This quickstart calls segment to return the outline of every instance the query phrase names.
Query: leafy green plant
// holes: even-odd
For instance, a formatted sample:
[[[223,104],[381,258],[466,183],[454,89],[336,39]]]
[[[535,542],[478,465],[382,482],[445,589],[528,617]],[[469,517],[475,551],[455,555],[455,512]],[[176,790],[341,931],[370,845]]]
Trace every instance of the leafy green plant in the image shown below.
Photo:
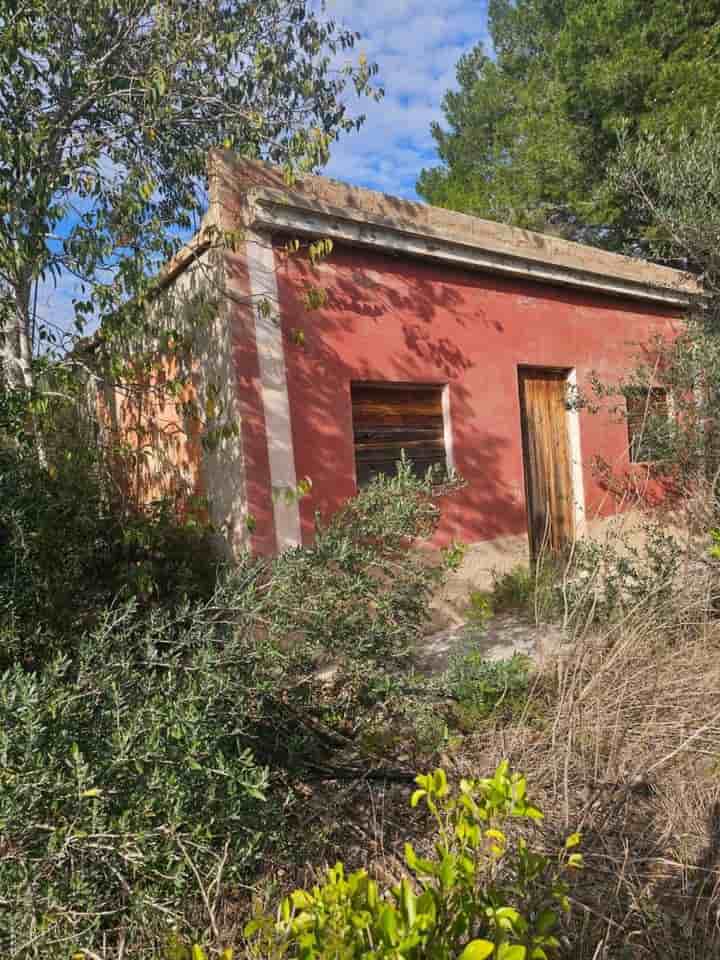
[[[493,582],[492,601],[494,609],[499,612],[527,609],[533,597],[535,582],[531,569],[524,565],[517,565],[512,570],[499,574],[495,574]]]
[[[461,541],[454,540],[442,551],[445,566],[450,571],[457,571],[462,566],[467,550],[467,544]]]
[[[477,627],[484,628],[493,616],[495,611],[492,595],[480,590],[470,592],[468,610],[467,614],[469,622]]]
[[[518,654],[507,660],[492,661],[485,659],[480,651],[472,651],[452,658],[447,673],[447,687],[457,700],[459,708],[455,713],[464,720],[482,719],[494,713],[502,712],[504,716],[514,716],[521,712],[527,701],[530,678],[531,661],[528,657]]]
[[[144,510],[130,510],[109,498],[97,450],[83,448],[76,436],[61,456],[53,457],[48,464],[40,464],[32,452],[17,446],[0,447],[0,634],[4,639],[0,665],[19,658],[35,663],[59,650],[68,650],[104,607],[118,597],[136,599],[143,604],[180,602],[184,597],[195,599],[211,595],[218,566],[209,528],[190,517],[179,520],[170,504],[160,502]],[[13,638],[23,640],[18,647]]]
[[[496,612],[517,612],[534,620],[540,618],[551,618],[557,614],[562,607],[561,598],[557,589],[562,569],[562,561],[548,556],[544,556],[530,566],[518,565],[502,574],[495,574],[491,598],[493,607]]]
[[[210,960],[206,951],[199,944],[188,945],[179,940],[175,937],[164,951],[162,956],[162,960]],[[219,953],[218,960],[233,960],[236,954],[232,947],[226,947]],[[86,953],[80,953],[72,960],[86,960]]]
[[[664,528],[662,519],[651,518],[646,520],[642,529],[643,538],[640,544],[632,542],[628,536],[613,531],[603,540],[584,539],[576,544],[571,562],[564,571],[557,588],[569,621],[579,624],[611,622],[637,607],[645,617],[650,611],[662,607],[666,608],[676,586],[676,579],[680,566],[682,549],[677,539]]]
[[[437,708],[436,704],[425,702],[417,698],[408,702],[407,714],[411,724],[414,746],[418,753],[426,755],[433,755],[446,744],[450,735],[447,719]]]
[[[272,839],[272,805],[267,798],[269,773],[255,757],[253,727],[263,702],[259,692],[267,675],[270,653],[245,631],[231,631],[216,622],[218,607],[240,618],[242,600],[229,591],[216,595],[211,606],[160,611],[139,622],[133,605],[116,605],[78,645],[73,661],[61,654],[33,673],[17,665],[0,676],[0,825],[4,854],[0,861],[0,887],[3,891],[4,925],[15,946],[36,941],[39,956],[53,955],[48,942],[80,940],[91,947],[124,927],[129,944],[157,926],[162,913],[198,896],[198,876],[206,885],[221,867],[226,883],[251,874],[261,849]]]
[[[266,960],[281,958],[309,960],[372,957],[383,960],[481,960],[489,956],[501,960],[547,960],[560,946],[558,935],[562,914],[569,911],[567,872],[582,865],[582,855],[572,850],[581,842],[578,833],[569,836],[562,851],[553,857],[533,851],[523,837],[513,840],[507,831],[508,821],[531,822],[542,819],[542,812],[527,799],[525,777],[511,772],[505,760],[490,779],[461,780],[457,787],[450,785],[443,770],[417,777],[411,806],[424,805],[434,824],[434,846],[427,856],[420,855],[409,842],[405,846],[406,872],[397,885],[385,890],[363,870],[347,875],[341,862],[328,871],[323,881],[309,890],[298,890],[282,901],[275,916],[259,912],[245,927],[251,955]]]
[[[409,461],[401,460],[394,477],[378,476],[329,520],[317,517],[314,543],[308,548],[286,551],[268,566],[268,581],[265,600],[270,633],[279,640],[292,633],[295,650],[306,649],[309,655],[320,650],[347,657],[357,662],[385,664],[388,658],[401,658],[417,643],[430,616],[429,600],[446,573],[442,563],[430,564],[422,554],[407,549],[411,541],[429,536],[436,527],[440,512],[433,495],[433,479],[416,477]]]
[[[712,543],[712,545],[709,551],[710,556],[716,559],[720,559],[720,529],[714,527],[710,532]]]

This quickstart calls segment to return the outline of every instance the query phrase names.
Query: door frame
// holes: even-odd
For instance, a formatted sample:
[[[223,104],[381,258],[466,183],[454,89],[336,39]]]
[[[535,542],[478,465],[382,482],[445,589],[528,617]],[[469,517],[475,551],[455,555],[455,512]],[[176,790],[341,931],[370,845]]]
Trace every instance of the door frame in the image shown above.
[[[573,535],[575,542],[586,534],[586,517],[584,483],[579,409],[575,406],[566,410],[566,424],[570,473],[571,495],[573,499]],[[521,463],[523,478],[528,541],[531,561],[533,552],[532,535],[530,528],[530,495],[522,411],[524,406],[522,374],[528,372],[561,374],[572,391],[577,389],[577,368],[563,365],[532,363],[525,362],[516,364],[516,371],[518,406],[518,419],[520,430]]]

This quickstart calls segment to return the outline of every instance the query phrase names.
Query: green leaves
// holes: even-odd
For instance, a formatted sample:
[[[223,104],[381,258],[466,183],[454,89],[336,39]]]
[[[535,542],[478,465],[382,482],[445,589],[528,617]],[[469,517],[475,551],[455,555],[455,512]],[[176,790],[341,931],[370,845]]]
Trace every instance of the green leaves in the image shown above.
[[[316,287],[307,287],[303,297],[303,302],[304,308],[308,311],[312,311],[320,309],[327,305],[327,292],[325,289]]]
[[[148,85],[147,89],[149,97],[154,104],[158,105],[160,101],[167,91],[167,77],[162,65],[156,64],[150,68],[148,75]]]
[[[496,954],[497,960],[525,960],[527,953],[527,948],[523,945],[517,945],[501,944]]]
[[[612,3],[581,0],[566,5],[539,0],[494,0],[490,7],[490,32],[495,55],[491,59],[480,44],[457,64],[457,90],[447,92],[443,102],[445,124],[432,129],[442,164],[422,172],[416,189],[431,203],[527,227],[546,229],[601,246],[620,247],[643,238],[649,217],[626,203],[608,171],[618,153],[621,132],[631,137],[649,131],[670,138],[686,127],[691,135],[700,127],[703,108],[713,112],[720,96],[720,76],[715,66],[720,55],[720,21],[716,4],[703,2],[680,8],[674,0],[618,0]]]
[[[487,940],[477,939],[470,942],[463,950],[458,959],[459,960],[484,960],[492,954],[495,948],[494,943]]]
[[[395,947],[398,943],[398,923],[396,911],[388,906],[383,909],[380,914],[380,927],[385,944],[389,947]]]
[[[507,660],[491,661],[484,658],[479,651],[472,651],[452,656],[446,675],[446,683],[457,702],[456,713],[460,721],[467,726],[494,713],[505,715],[517,715],[527,706],[530,683],[530,662],[528,658],[518,654]],[[488,615],[486,608],[481,608],[479,620]]]
[[[245,156],[263,157],[292,171],[313,169],[326,159],[331,141],[356,127],[359,119],[351,115],[343,92],[349,87],[360,96],[373,95],[374,66],[363,59],[338,72],[333,66],[334,56],[351,52],[357,36],[327,17],[307,0],[280,0],[180,3],[164,0],[140,7],[134,0],[78,0],[70,6],[39,0],[30,4],[12,4],[12,28],[0,30],[0,273],[13,296],[0,298],[0,330],[11,324],[28,339],[33,331],[30,313],[32,279],[52,277],[64,283],[69,272],[89,288],[84,307],[75,306],[79,330],[90,319],[139,338],[149,333],[147,314],[132,308],[144,301],[161,264],[177,250],[204,212],[204,190],[209,150],[241,144]],[[328,255],[333,244],[328,240],[311,245],[310,256],[314,263]],[[19,344],[4,345],[17,361],[24,356]],[[43,346],[63,355],[48,335]]]
[[[35,662],[32,674],[21,666],[5,670],[0,688],[0,818],[3,836],[16,855],[0,858],[4,924],[25,942],[33,929],[41,956],[71,956],[73,943],[86,948],[88,956],[112,942],[120,926],[128,928],[128,947],[136,953],[142,928],[151,929],[158,916],[150,903],[163,903],[178,911],[197,894],[197,879],[181,848],[186,849],[201,878],[216,876],[225,854],[222,882],[231,885],[248,877],[258,853],[260,822],[270,837],[279,821],[280,806],[267,799],[268,776],[247,748],[257,650],[213,622],[210,605],[175,604],[167,612],[157,608],[146,621],[139,620],[136,605],[116,601],[110,610],[95,609],[91,629],[47,663]],[[93,920],[110,909],[119,922],[99,930]],[[90,921],[79,936],[72,917],[81,910]],[[53,918],[45,930],[37,926],[42,914]],[[64,949],[55,950],[52,941],[62,935]],[[32,862],[38,868],[30,875],[24,862]],[[295,898],[299,909],[308,901]],[[28,908],[31,884],[33,909]],[[190,956],[178,947],[177,956]],[[227,593],[221,600],[229,610]]]
[[[324,238],[310,244],[308,250],[308,254],[310,261],[313,266],[317,265],[321,260],[327,258],[331,253],[333,249],[333,241],[329,238]]]
[[[560,944],[553,932],[559,924],[558,913],[567,903],[567,887],[561,876],[566,851],[561,851],[556,861],[545,855],[531,852],[522,839],[514,850],[499,827],[509,815],[523,815],[531,821],[539,811],[527,802],[525,778],[511,770],[504,760],[490,779],[462,780],[456,788],[441,769],[415,777],[419,788],[411,797],[412,807],[424,801],[434,820],[433,853],[421,858],[410,843],[405,843],[405,861],[409,871],[391,891],[380,891],[363,870],[346,877],[340,863],[328,872],[323,882],[309,891],[298,891],[283,902],[276,921],[270,915],[247,926],[246,935],[252,939],[251,956],[264,960],[279,960],[288,952],[307,960],[331,960],[372,956],[380,960],[481,960],[490,956],[504,960],[548,960]]]

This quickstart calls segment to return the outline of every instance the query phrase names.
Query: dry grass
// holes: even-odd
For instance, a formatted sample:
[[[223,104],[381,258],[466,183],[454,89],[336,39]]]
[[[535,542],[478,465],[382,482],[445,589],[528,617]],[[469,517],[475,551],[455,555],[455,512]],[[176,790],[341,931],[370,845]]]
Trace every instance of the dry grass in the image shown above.
[[[573,957],[707,957],[720,955],[720,933],[716,922],[720,899],[720,632],[704,625],[693,636],[638,612],[611,632],[586,638],[559,676],[556,714],[546,735],[529,739],[522,730],[508,731],[508,754],[540,792],[548,830],[558,838],[572,828],[583,832],[586,869],[577,886],[576,899],[580,914]]]
[[[578,960],[651,957],[700,958],[720,957],[720,623],[716,612],[720,586],[717,568],[707,562],[708,534],[717,507],[703,490],[685,502],[685,542],[680,574],[650,591],[604,628],[581,626],[581,617],[565,651],[545,666],[545,678],[557,691],[547,729],[538,734],[520,722],[484,749],[490,764],[503,753],[528,776],[546,813],[547,842],[554,846],[571,828],[582,831],[586,867],[577,883],[574,898],[576,910],[570,955]],[[472,753],[463,762],[472,764]]]
[[[538,683],[541,711],[533,704],[533,718],[500,727],[484,726],[436,761],[457,773],[477,774],[490,770],[503,756],[525,773],[546,815],[543,829],[548,849],[556,849],[570,831],[581,830],[586,867],[575,884],[573,921],[566,955],[581,960],[628,960],[672,957],[681,960],[720,957],[720,621],[716,612],[720,575],[707,561],[707,542],[688,537],[681,576],[636,603],[603,629],[578,627],[563,652],[544,664]],[[314,802],[326,811],[321,819],[343,824],[323,848],[326,862],[342,856],[354,866],[362,862],[381,874],[397,872],[402,843],[411,833],[422,835],[422,826],[406,816],[407,788],[362,784],[341,795],[327,784]]]

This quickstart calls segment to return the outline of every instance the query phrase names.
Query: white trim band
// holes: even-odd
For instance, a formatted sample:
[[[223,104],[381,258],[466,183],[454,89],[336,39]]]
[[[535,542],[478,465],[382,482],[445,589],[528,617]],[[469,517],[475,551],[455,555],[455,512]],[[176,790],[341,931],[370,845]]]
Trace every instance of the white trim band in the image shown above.
[[[577,370],[573,367],[567,374],[567,383],[570,388],[570,395],[571,405],[567,412],[567,421],[574,513],[575,540],[584,537],[586,530],[586,518],[584,484],[579,411],[575,403],[577,396]]]
[[[296,493],[297,484],[282,329],[278,315],[279,303],[274,250],[269,236],[250,232],[246,238],[246,255],[251,297],[251,307],[260,374],[260,380],[272,492],[275,533],[278,552],[301,544],[300,514]]]
[[[490,250],[464,243],[415,233],[400,226],[391,226],[348,219],[330,213],[275,201],[256,196],[251,219],[253,225],[266,230],[279,230],[296,235],[333,238],[353,245],[399,253],[409,256],[449,263],[471,269],[512,276],[520,276],[536,281],[593,290],[606,294],[687,307],[693,298],[687,292],[669,287],[664,288],[640,281],[605,275],[565,265],[552,264]]]

